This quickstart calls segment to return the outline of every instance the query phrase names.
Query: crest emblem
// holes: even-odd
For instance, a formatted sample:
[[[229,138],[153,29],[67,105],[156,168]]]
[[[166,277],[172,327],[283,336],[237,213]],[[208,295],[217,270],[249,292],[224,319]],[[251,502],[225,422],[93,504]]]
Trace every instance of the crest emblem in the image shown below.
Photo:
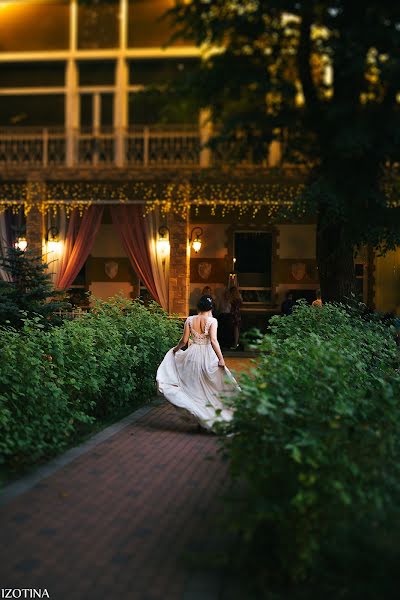
[[[208,280],[211,274],[212,268],[212,264],[208,262],[201,262],[198,266],[198,273],[201,279],[205,281]]]
[[[292,263],[291,270],[292,275],[295,280],[299,281],[303,280],[306,274],[306,264],[302,262],[295,262],[297,263]]]
[[[118,272],[119,264],[115,261],[107,261],[105,264],[105,272],[107,276],[111,279],[115,278]]]

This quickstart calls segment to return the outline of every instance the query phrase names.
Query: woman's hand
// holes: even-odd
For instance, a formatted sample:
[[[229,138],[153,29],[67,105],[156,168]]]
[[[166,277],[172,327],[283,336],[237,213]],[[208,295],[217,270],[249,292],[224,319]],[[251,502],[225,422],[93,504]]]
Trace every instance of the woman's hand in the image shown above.
[[[172,350],[174,354],[181,348],[178,346],[177,346],[172,349]]]
[[[223,359],[218,361],[218,366],[222,368],[224,368],[226,366],[224,361]]]

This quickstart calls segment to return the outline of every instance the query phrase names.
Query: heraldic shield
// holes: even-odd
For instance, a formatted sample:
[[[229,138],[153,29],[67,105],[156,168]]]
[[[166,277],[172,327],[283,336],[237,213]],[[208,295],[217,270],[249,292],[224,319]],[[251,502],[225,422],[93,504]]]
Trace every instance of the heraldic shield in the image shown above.
[[[115,261],[107,261],[105,264],[105,272],[107,276],[111,279],[114,279],[118,273],[119,264]]]

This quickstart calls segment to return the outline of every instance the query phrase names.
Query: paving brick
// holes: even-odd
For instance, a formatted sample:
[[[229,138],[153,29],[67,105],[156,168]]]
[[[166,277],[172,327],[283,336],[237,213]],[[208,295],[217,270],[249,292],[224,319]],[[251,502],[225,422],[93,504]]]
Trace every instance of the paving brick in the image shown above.
[[[163,404],[78,457],[0,508],[0,528],[2,539],[10,541],[0,563],[0,588],[5,583],[32,588],[35,581],[48,589],[50,596],[60,600],[80,600],[126,598],[130,600],[183,600],[188,578],[188,567],[185,557],[192,548],[201,548],[209,519],[218,512],[219,499],[227,485],[227,465],[218,453],[218,440],[216,436],[196,433],[193,423],[183,421],[170,404]]]

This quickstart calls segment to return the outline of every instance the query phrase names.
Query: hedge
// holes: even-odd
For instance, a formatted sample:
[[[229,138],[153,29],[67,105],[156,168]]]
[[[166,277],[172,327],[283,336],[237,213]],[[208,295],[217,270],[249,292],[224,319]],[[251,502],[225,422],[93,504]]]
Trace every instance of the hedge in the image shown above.
[[[34,463],[67,447],[82,428],[98,419],[144,402],[154,394],[156,369],[164,354],[178,339],[180,329],[176,320],[170,318],[155,303],[146,308],[143,304],[116,297],[107,302],[97,301],[93,311],[73,321],[65,321],[62,326],[46,330],[40,316],[26,321],[22,330],[2,328],[0,334],[0,462],[9,466]]]
[[[240,487],[239,509],[230,515],[232,527],[241,541],[235,553],[240,564],[256,565],[261,578],[280,576],[295,581],[305,579],[314,571],[322,546],[333,542],[337,529],[346,530],[346,526],[382,518],[399,500],[400,465],[400,382],[398,350],[391,330],[382,324],[364,321],[341,306],[310,307],[300,304],[291,316],[271,318],[269,333],[257,339],[261,355],[253,372],[241,378],[241,393],[235,401],[234,419],[223,431],[232,435],[223,438],[224,449],[230,460],[231,472],[236,488]]]

